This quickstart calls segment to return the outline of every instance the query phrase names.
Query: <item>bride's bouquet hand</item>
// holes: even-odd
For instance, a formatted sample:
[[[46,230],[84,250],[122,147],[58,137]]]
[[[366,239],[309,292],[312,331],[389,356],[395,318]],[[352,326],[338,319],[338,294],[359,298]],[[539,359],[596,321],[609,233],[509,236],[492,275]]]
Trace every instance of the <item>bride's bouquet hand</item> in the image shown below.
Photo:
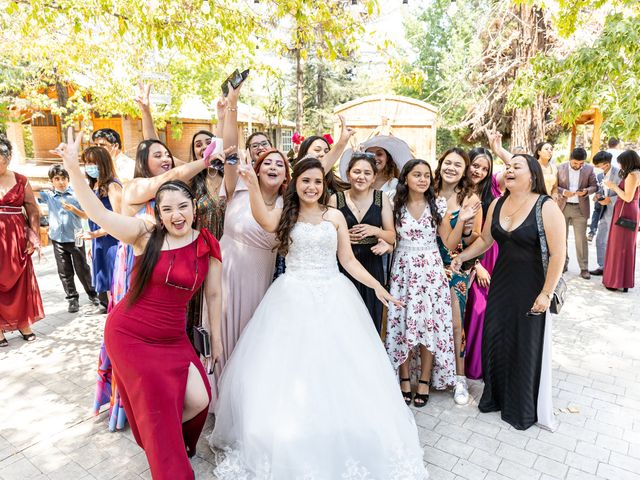
[[[374,290],[377,297],[386,307],[389,302],[394,304],[399,307],[403,307],[406,305],[401,301],[392,296],[381,284],[378,284]]]

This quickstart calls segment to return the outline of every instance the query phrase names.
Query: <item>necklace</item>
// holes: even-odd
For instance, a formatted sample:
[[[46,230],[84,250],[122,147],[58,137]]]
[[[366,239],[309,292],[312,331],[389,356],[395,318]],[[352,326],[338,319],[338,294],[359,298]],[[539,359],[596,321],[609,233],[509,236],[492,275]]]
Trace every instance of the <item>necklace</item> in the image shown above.
[[[276,197],[270,202],[269,202],[263,198],[263,201],[266,206],[273,207],[276,202],[278,197],[276,194]]]
[[[356,202],[351,195],[347,192],[346,191],[346,195],[349,202],[354,206],[358,213],[359,214],[363,212],[364,207],[360,208]]]
[[[513,217],[513,216],[521,210],[523,206],[527,203],[528,199],[529,198],[525,198],[525,199],[515,210],[510,213],[505,215],[504,220],[510,224]]]

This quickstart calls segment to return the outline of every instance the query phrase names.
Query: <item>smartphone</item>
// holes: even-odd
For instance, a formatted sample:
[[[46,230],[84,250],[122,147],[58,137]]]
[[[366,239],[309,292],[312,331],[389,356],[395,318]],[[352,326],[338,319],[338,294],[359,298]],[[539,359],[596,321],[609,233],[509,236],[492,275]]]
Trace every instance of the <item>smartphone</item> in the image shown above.
[[[227,77],[227,79],[223,82],[221,87],[224,97],[228,96],[229,90],[229,85],[236,89],[241,85],[248,76],[250,71],[249,69],[245,70],[241,73],[237,68],[232,74]]]

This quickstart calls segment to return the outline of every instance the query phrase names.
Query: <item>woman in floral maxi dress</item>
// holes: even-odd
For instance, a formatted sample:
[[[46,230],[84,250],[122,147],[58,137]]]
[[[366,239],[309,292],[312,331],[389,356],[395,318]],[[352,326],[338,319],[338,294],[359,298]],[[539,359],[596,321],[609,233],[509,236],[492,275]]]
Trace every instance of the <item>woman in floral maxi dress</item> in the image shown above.
[[[439,389],[444,389],[455,384],[455,360],[450,290],[436,238],[438,233],[448,245],[452,231],[448,221],[442,221],[447,209],[446,199],[434,196],[431,171],[427,161],[415,159],[408,162],[401,172],[395,198],[394,215],[398,240],[390,275],[390,294],[406,302],[404,307],[389,304],[386,349],[394,368],[399,369],[402,393],[406,403],[421,407],[427,403],[429,386]],[[418,384],[415,397],[411,394],[409,366],[412,356],[420,363],[419,372],[412,372],[413,382]],[[462,209],[461,214],[464,222],[473,210]]]

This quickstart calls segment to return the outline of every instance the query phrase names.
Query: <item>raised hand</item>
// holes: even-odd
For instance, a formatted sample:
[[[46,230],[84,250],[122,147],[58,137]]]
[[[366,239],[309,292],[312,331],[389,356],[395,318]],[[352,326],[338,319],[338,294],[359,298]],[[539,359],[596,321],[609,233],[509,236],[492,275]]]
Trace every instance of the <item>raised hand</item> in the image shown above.
[[[346,121],[343,115],[338,115],[341,125],[340,142],[347,143],[350,139],[355,133],[354,129],[346,125]]]
[[[135,100],[141,110],[150,109],[150,96],[151,84],[145,83],[144,84],[141,80],[138,84],[138,92],[136,96],[135,95]]]
[[[74,169],[80,167],[79,160],[79,155],[82,138],[82,133],[80,133],[74,138],[74,129],[70,125],[67,132],[67,143],[61,142],[54,150],[50,150],[51,153],[62,158],[64,166],[67,170]]]
[[[473,199],[467,197],[464,201],[458,217],[458,221],[466,222],[474,218],[481,206],[481,202],[477,198]]]
[[[238,164],[238,174],[243,180],[246,186],[250,189],[259,189],[259,181],[256,173],[253,167],[248,159],[245,155],[239,155]]]

